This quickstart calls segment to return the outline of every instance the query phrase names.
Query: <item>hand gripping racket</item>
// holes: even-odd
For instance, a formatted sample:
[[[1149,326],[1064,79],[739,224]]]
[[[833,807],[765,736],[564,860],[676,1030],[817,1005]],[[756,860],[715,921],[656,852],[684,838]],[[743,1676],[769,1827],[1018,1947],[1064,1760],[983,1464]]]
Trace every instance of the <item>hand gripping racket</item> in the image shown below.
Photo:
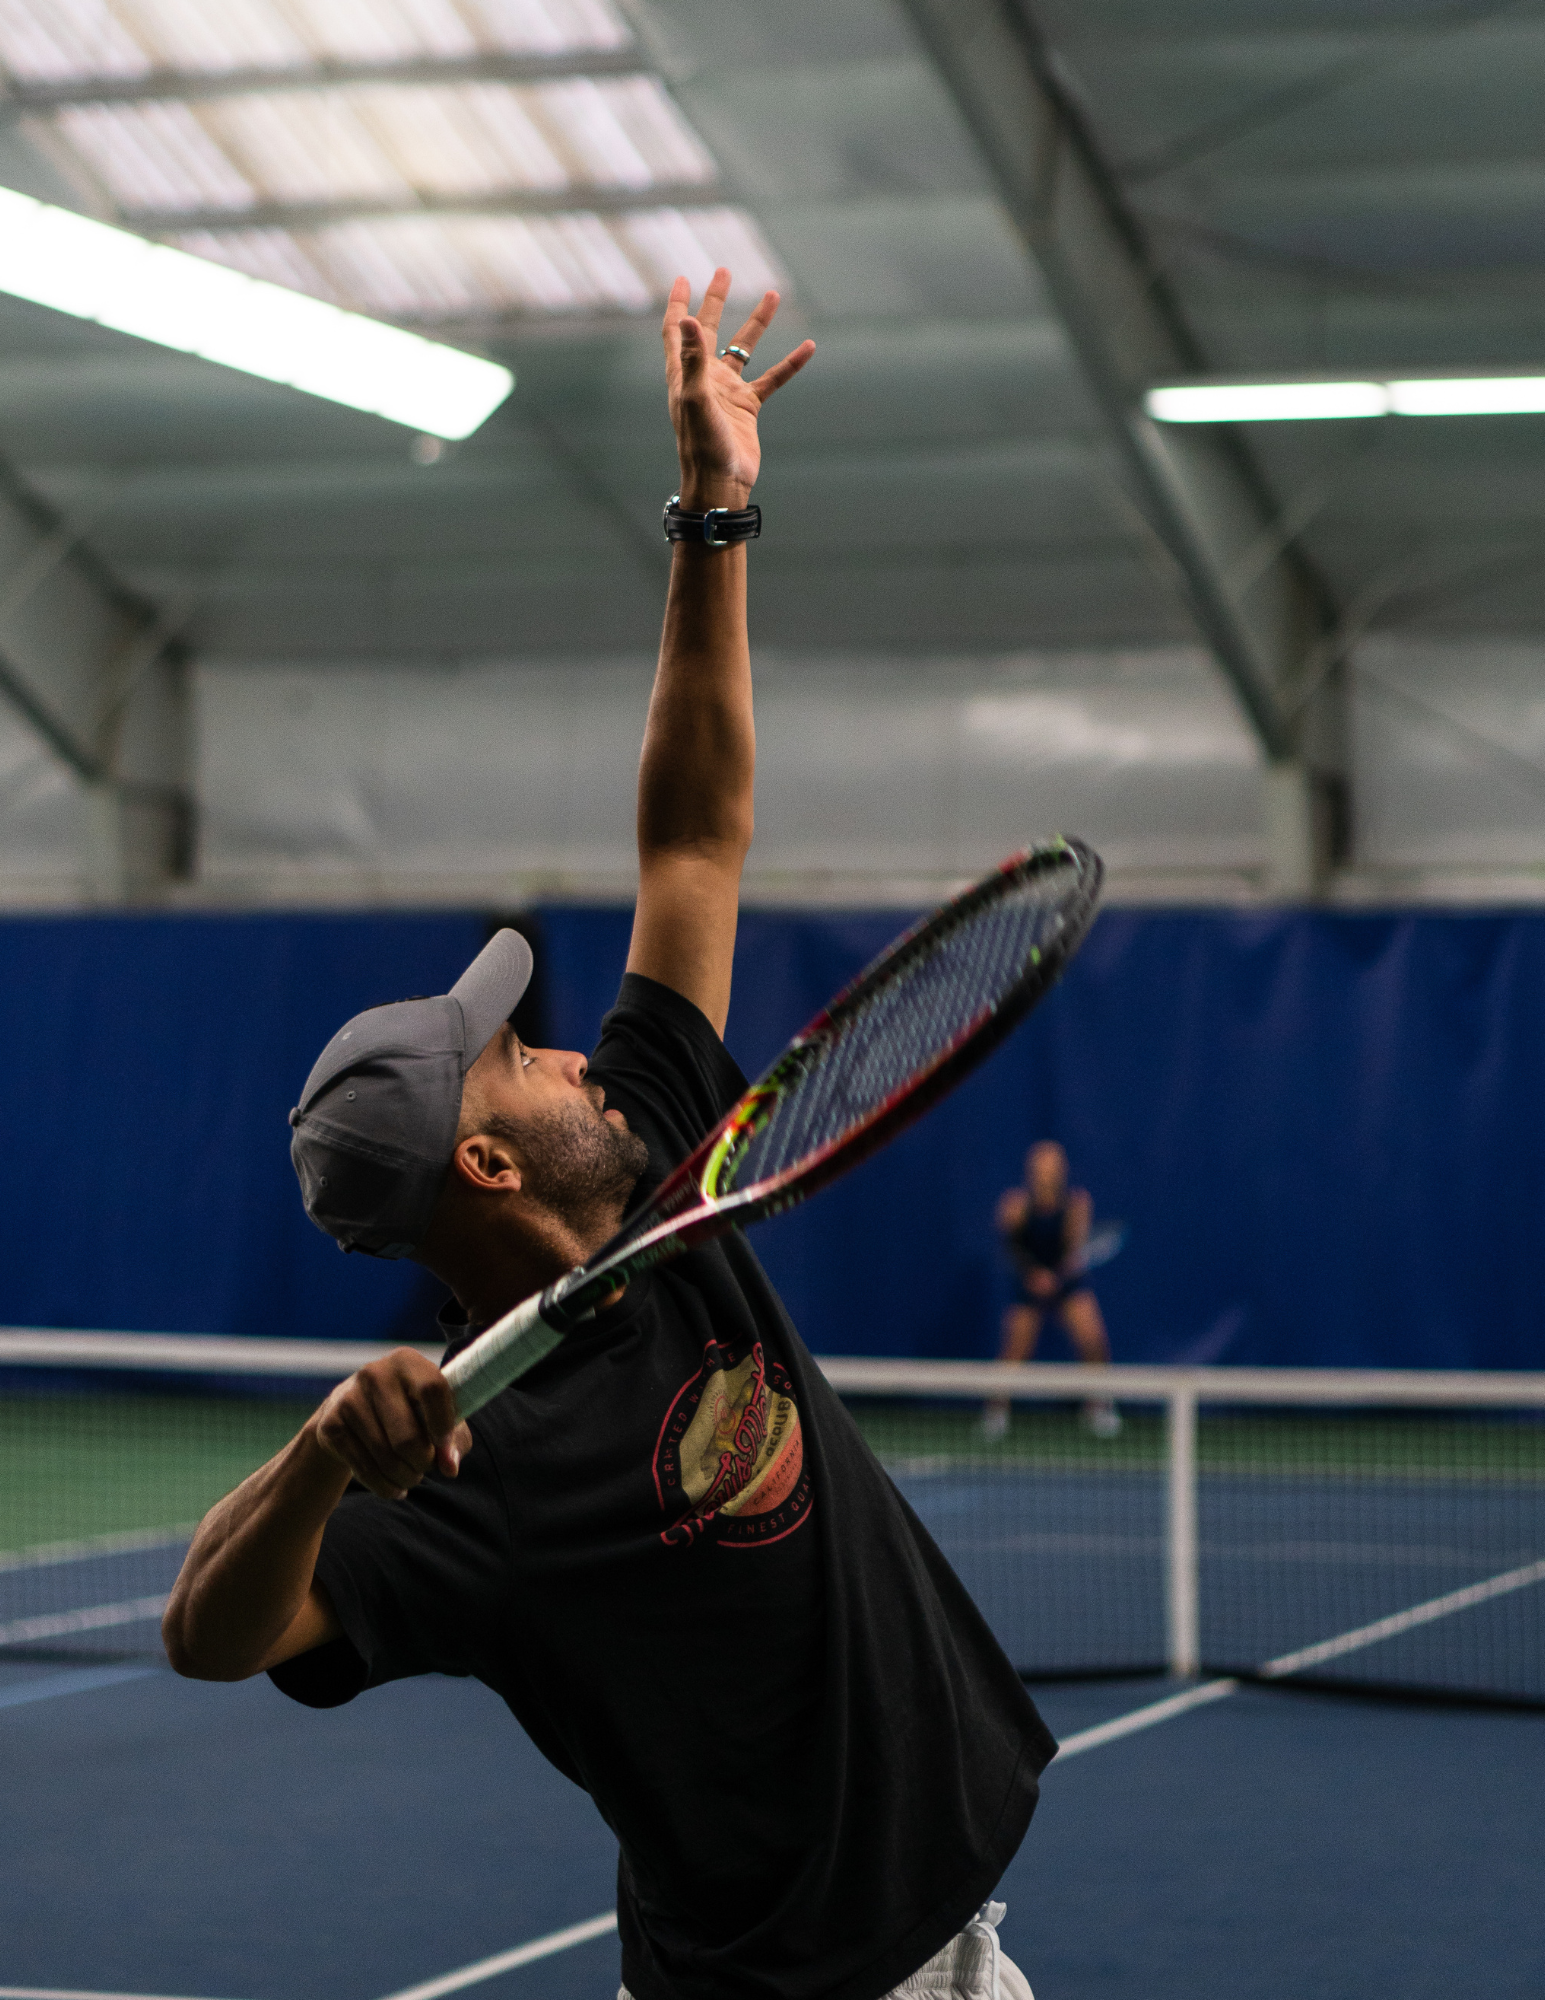
[[[1077,841],[1062,839],[1014,857],[898,938],[807,1026],[628,1223],[587,1261],[495,1322],[445,1366],[461,1416],[470,1415],[539,1361],[621,1284],[698,1244],[792,1207],[867,1157],[922,1115],[987,1056],[1056,982],[1091,923],[1103,872],[1097,855]]]

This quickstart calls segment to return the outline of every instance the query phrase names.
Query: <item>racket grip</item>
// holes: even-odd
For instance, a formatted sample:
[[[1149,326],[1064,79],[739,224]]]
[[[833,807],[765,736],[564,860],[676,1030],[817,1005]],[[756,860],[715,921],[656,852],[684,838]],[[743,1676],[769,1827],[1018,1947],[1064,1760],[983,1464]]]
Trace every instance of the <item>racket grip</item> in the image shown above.
[[[466,1419],[557,1347],[564,1335],[540,1316],[544,1295],[538,1293],[495,1322],[445,1365],[443,1373],[454,1389],[458,1416]]]

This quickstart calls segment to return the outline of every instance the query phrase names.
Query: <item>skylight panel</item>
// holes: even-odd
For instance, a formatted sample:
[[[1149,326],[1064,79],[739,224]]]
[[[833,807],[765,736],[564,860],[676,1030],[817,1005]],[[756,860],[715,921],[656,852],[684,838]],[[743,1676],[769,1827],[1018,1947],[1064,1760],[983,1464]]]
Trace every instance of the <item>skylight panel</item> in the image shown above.
[[[581,214],[553,218],[541,225],[542,240],[551,262],[565,278],[576,304],[638,310],[652,304],[650,288],[621,247],[613,231],[597,215]],[[490,267],[498,274],[502,295],[512,303],[535,304],[535,299],[521,296],[525,287],[524,268],[510,257],[515,245],[507,232],[487,230],[485,254]]]
[[[338,303],[344,303],[316,262],[306,255],[294,236],[283,230],[193,231],[176,239],[176,246],[192,255],[226,265],[249,276]]]
[[[0,0],[0,63],[20,80],[51,81],[102,75],[137,75],[155,67],[209,75],[242,68],[287,68],[323,60],[454,59],[481,51],[543,52],[624,47],[631,38],[625,23],[608,0]]]
[[[630,41],[629,31],[617,11],[604,0],[464,0],[467,14],[482,25],[492,46],[513,51],[554,52],[572,48],[618,49]]]
[[[306,239],[340,291],[381,313],[429,320],[450,315],[494,317],[511,312],[550,312],[600,307],[631,311],[649,308],[656,293],[624,251],[610,223],[590,213],[546,218],[485,217],[399,218],[332,226]]]
[[[501,271],[500,301],[507,307],[548,310],[572,310],[594,304],[606,296],[600,293],[583,259],[575,256],[562,227],[550,221],[534,220],[518,231],[504,231],[504,246],[511,250],[520,242],[519,252]]]
[[[478,44],[451,0],[290,0],[317,53],[339,59],[387,60],[425,55],[454,56],[472,53]]]
[[[782,282],[775,260],[755,224],[744,213],[724,206],[684,211],[673,209],[646,211],[616,219],[617,233],[650,281],[657,298],[665,297],[676,275],[686,275],[697,294],[720,264],[727,265],[734,277],[734,298],[752,300],[769,288],[780,289]]]
[[[208,104],[203,115],[264,195],[283,202],[320,202],[350,198],[411,199],[412,187],[358,111],[350,91],[321,90],[245,97]]]
[[[353,90],[350,100],[405,176],[419,190],[444,195],[485,193],[511,187],[562,188],[570,176],[526,110],[522,94],[503,85],[469,87],[370,87]]]
[[[528,93],[560,152],[571,162],[575,179],[595,185],[645,187],[657,179],[711,179],[713,160],[697,142],[656,79],[638,78],[639,90],[626,87],[619,94],[614,82],[577,78],[533,87]],[[656,162],[669,168],[679,162],[684,170],[660,172]]]
[[[595,86],[614,120],[646,162],[653,180],[683,183],[713,180],[717,165],[657,78],[646,76],[603,80]]]
[[[645,186],[653,179],[648,163],[618,121],[593,80],[578,78],[535,88],[531,93],[533,104],[575,180],[600,185]]]
[[[139,43],[154,56],[156,67],[181,71],[216,73],[241,68],[284,67],[303,64],[310,58],[308,48],[274,0],[119,0],[119,10]]]
[[[62,112],[57,121],[59,130],[98,175],[116,203],[125,210],[148,209],[238,208],[252,204],[254,191],[188,106],[178,103],[155,103],[133,106],[89,106]]]
[[[402,218],[383,224],[343,224],[318,233],[318,247],[341,278],[348,293],[374,311],[397,317],[441,318],[486,311],[486,294],[452,233],[429,219]]]
[[[736,210],[717,207],[691,211],[659,210],[622,218],[580,213],[549,217],[413,216],[335,224],[296,236],[277,231],[191,233],[179,239],[181,246],[257,276],[394,318],[424,321],[594,309],[639,313],[662,303],[676,274],[684,271],[699,289],[721,262],[734,270],[736,299],[747,300],[782,282],[775,260],[752,222]]]
[[[311,299],[417,321],[592,309],[642,311],[659,302],[682,269],[700,287],[717,263],[729,262],[743,296],[777,282],[775,261],[749,217],[708,201],[717,165],[658,77],[574,77],[539,84],[382,82],[255,89],[126,104],[73,105],[54,115],[55,127],[127,217],[150,227],[229,212],[231,222],[180,236],[181,249],[212,264]],[[381,62],[455,60],[479,51],[552,52],[628,48],[633,38],[615,0],[0,0],[0,61],[21,77],[67,78],[172,69],[193,77],[233,70],[305,69],[328,60]],[[474,212],[529,189],[573,200],[574,212],[529,216]],[[603,216],[584,206],[601,189],[637,190],[660,207]],[[244,209],[322,210],[314,224],[298,213],[292,230],[241,227]],[[381,216],[327,222],[331,204],[381,204]],[[690,210],[663,205],[684,184],[704,190]],[[438,213],[412,212],[422,198],[442,204]],[[463,198],[470,213],[444,212]]]
[[[137,75],[150,67],[147,57],[104,0],[0,0],[0,61],[16,78],[26,81],[56,81],[83,74],[104,75]]]

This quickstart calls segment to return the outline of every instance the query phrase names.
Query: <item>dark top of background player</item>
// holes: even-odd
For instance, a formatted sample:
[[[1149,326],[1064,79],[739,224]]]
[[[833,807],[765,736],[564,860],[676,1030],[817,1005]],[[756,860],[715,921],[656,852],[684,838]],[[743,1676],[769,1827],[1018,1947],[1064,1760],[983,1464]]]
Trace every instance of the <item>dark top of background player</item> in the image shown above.
[[[792,1330],[747,1245],[731,1239],[627,1289],[597,1321],[476,1419],[477,1452],[437,1368],[411,1349],[358,1371],[280,1455],[213,1511],[199,1530],[166,1616],[167,1648],[179,1670],[218,1680],[266,1670],[303,1700],[331,1702],[404,1672],[475,1672],[499,1690],[553,1761],[589,1787],[621,1838],[624,1977],[639,2000],[707,2000],[728,1988],[873,2000],[919,1965],[971,1915],[1022,1837],[1051,1740],[965,1594],[867,1453]],[[468,1324],[481,1326],[599,1247],[635,1200],[732,1102],[742,1082],[723,1048],[741,867],[751,834],[753,748],[744,551],[677,546],[639,782],[640,890],[624,991],[596,1053],[595,1078],[579,1053],[525,1049],[506,1025],[470,1066],[446,1176],[416,1254],[450,1284]],[[758,465],[758,408],[808,357],[808,343],[752,384],[711,351],[729,275],[719,272],[695,321],[679,282],[666,317],[667,374],[687,508],[745,505]],[[777,305],[769,294],[735,338],[753,348]]]

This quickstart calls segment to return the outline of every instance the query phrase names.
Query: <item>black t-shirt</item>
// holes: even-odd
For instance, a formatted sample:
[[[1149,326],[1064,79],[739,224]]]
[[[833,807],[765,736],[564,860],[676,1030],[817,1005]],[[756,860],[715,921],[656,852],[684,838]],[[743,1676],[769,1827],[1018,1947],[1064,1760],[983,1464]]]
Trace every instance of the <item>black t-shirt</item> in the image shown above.
[[[655,1269],[471,1420],[476,1444],[454,1481],[434,1474],[397,1503],[352,1488],[327,1525],[317,1571],[347,1636],[273,1670],[275,1683],[299,1701],[326,1707],[399,1677],[432,1672],[475,1676],[501,1696],[547,1758],[590,1793],[617,1837],[623,1981],[641,2000],[876,2000],[931,1956],[988,1896],[1023,1837],[1054,1742],[976,1608],[808,1355],[746,1240],[736,1234]],[[650,1149],[640,1202],[743,1092],[744,1080],[705,1016],[667,986],[628,974],[589,1068]]]

